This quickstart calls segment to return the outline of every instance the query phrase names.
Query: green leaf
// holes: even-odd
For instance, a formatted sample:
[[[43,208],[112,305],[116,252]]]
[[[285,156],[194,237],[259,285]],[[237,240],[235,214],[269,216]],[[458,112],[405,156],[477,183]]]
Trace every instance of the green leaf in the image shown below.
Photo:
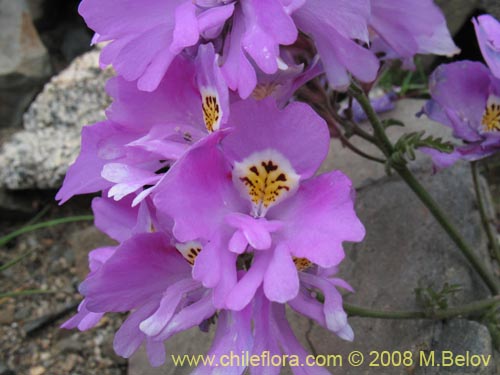
[[[445,283],[441,290],[437,291],[431,287],[425,288],[417,288],[415,289],[417,300],[426,310],[434,312],[440,310],[446,310],[449,306],[449,299],[458,292],[462,290],[461,286],[457,284],[451,284]]]
[[[425,136],[425,131],[418,132],[414,132],[405,134],[398,139],[394,146],[394,151],[387,162],[386,169],[397,168],[405,165],[408,161],[415,160],[416,156],[415,150],[422,147],[427,147],[446,153],[451,153],[454,148],[451,143],[443,141],[442,138],[436,138],[432,136]]]
[[[30,290],[15,291],[11,292],[0,293],[0,299],[5,298],[11,297],[26,296],[36,295],[43,294],[53,294],[56,292],[52,291],[45,290],[39,289],[32,289]]]
[[[382,120],[382,126],[383,124],[384,128],[388,128],[391,126],[395,126],[404,127],[405,125],[402,121],[394,119],[385,119],[387,120]]]
[[[73,222],[86,221],[90,221],[95,218],[91,215],[84,215],[80,216],[75,216],[63,218],[56,219],[23,227],[4,236],[0,238],[0,247],[22,234],[30,232],[36,230],[49,227],[55,226],[61,224]]]
[[[414,73],[413,71],[409,71],[406,75],[402,83],[401,88],[400,95],[405,95],[408,91],[414,75]]]
[[[0,246],[4,245],[15,238],[25,233],[62,224],[73,222],[85,221],[89,221],[95,218],[91,215],[82,215],[56,219],[40,223],[28,225],[23,227],[8,234],[0,238]],[[0,266],[0,272],[1,272],[15,265],[31,254],[35,250],[33,249],[24,253],[18,257]]]

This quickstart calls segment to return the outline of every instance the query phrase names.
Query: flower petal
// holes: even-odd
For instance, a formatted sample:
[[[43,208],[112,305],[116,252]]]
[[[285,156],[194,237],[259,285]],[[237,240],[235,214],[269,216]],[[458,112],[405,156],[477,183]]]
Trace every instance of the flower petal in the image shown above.
[[[278,218],[286,223],[282,231],[276,233],[276,240],[285,242],[293,255],[299,258],[306,258],[312,262],[326,268],[339,264],[344,257],[342,242],[347,241],[359,242],[364,238],[365,230],[354,209],[354,192],[351,180],[340,171],[334,171],[319,176],[302,183],[296,194],[281,205],[271,208],[268,214],[268,218]]]
[[[276,248],[274,249],[272,258],[267,268],[264,278],[264,291],[267,298],[274,302],[284,303],[296,297],[299,290],[299,280],[296,268],[288,248],[282,244],[278,244]]]

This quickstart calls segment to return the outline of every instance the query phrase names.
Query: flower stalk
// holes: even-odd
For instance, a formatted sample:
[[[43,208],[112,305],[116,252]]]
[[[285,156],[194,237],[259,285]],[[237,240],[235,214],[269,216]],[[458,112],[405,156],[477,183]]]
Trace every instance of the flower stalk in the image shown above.
[[[480,176],[479,170],[476,162],[472,162],[471,165],[473,180],[478,204],[478,208],[485,231],[487,235],[490,247],[492,251],[493,255],[500,264],[500,246],[497,238],[495,233],[494,233],[487,214],[485,204],[483,192],[480,186],[479,180]]]
[[[406,165],[393,166],[396,171],[429,210],[442,227],[481,277],[493,294],[496,295],[500,293],[500,284],[496,277],[492,275],[483,263],[468,244],[437,203],[427,191],[420,183]],[[373,128],[375,137],[380,141],[375,143],[389,160],[394,150],[393,144],[389,139],[379,118],[365,93],[357,86],[351,85],[349,92],[359,103],[365,112],[369,121]]]
[[[343,305],[345,310],[350,316],[354,316],[381,319],[426,319],[439,320],[457,317],[464,317],[478,314],[500,303],[500,296],[496,296],[489,298],[472,302],[461,306],[453,307],[442,310],[430,311],[396,311],[376,310],[345,303]]]

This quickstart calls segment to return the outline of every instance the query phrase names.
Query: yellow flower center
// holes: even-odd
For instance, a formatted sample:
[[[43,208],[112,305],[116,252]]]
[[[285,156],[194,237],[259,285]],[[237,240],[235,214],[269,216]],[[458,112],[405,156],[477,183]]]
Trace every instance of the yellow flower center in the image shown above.
[[[482,120],[483,129],[490,132],[493,131],[500,131],[500,98],[494,96],[490,96],[485,111],[483,115]]]
[[[254,215],[259,217],[264,215],[267,210],[273,205],[284,199],[295,191],[298,186],[299,177],[295,172],[288,160],[278,152],[273,150],[266,150],[261,152],[257,152],[248,157],[241,162],[236,162],[233,172],[233,181],[245,197],[249,198],[253,205]]]
[[[214,90],[206,89],[201,89],[202,99],[202,108],[204,121],[206,128],[210,133],[215,131],[219,129],[222,117],[222,108],[221,110],[218,94]]]
[[[312,262],[307,259],[308,258],[303,258],[293,257],[293,261],[298,271],[303,271],[309,268],[313,265]]]

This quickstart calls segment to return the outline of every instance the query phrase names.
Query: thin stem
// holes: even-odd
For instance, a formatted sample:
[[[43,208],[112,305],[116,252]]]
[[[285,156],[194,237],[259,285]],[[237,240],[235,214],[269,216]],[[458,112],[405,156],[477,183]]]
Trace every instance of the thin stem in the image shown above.
[[[65,218],[61,218],[48,221],[31,225],[26,226],[10,233],[0,238],[0,247],[22,234],[26,233],[43,228],[49,227],[61,224],[73,222],[86,221],[90,221],[95,218],[91,215],[83,215],[81,216],[74,216]]]
[[[477,255],[467,243],[460,233],[451,222],[435,201],[426,190],[418,181],[410,170],[405,166],[396,169],[397,172],[420,199],[433,215],[442,227],[472,265],[488,286],[493,294],[499,294],[500,290],[500,286],[496,277],[490,273]]]
[[[28,296],[42,294],[53,294],[54,292],[55,291],[51,291],[39,289],[34,289],[30,290],[14,291],[12,292],[0,293],[0,299],[12,297],[23,296]]]
[[[326,120],[329,127],[334,129],[336,134],[338,134],[340,138],[342,143],[352,151],[357,154],[367,159],[383,164],[387,163],[384,159],[368,154],[358,148],[352,144],[349,140],[343,133],[341,129],[339,128],[337,119],[333,117],[328,114],[325,114],[324,119]]]
[[[428,208],[435,218],[482,278],[492,292],[496,295],[500,293],[500,286],[497,278],[490,273],[480,259],[469,246],[459,232],[454,226],[427,191],[418,181],[409,169],[404,165],[393,167],[424,204]],[[380,142],[377,144],[386,157],[389,159],[394,151],[394,148],[385,131],[385,129],[364,92],[357,86],[351,85],[349,91],[359,103],[365,112],[374,130],[374,134]]]
[[[35,248],[33,248],[24,253],[18,257],[0,266],[0,272],[2,272],[7,269],[15,265],[20,262],[25,258],[31,254],[35,251]]]
[[[356,122],[346,119],[342,118],[339,114],[330,109],[331,117],[333,117],[337,123],[341,125],[346,131],[356,135],[365,140],[371,143],[377,143],[377,139],[372,135],[361,128]]]
[[[500,246],[497,238],[496,237],[496,233],[493,232],[493,229],[487,214],[483,192],[479,183],[480,176],[479,169],[476,162],[472,162],[471,165],[473,179],[478,205],[480,216],[486,233],[488,238],[489,244],[498,263],[500,263]]]
[[[25,226],[34,224],[40,220],[50,209],[51,208],[50,205],[47,205],[32,218],[25,224]]]
[[[499,296],[477,301],[460,306],[448,308],[443,310],[431,311],[395,311],[375,310],[353,305],[346,303],[343,304],[345,311],[351,316],[385,319],[432,319],[437,320],[468,316],[484,311],[499,303],[500,303],[500,296]]]
[[[356,99],[362,108],[366,115],[368,120],[372,126],[374,130],[375,137],[380,141],[375,143],[387,157],[391,156],[394,150],[391,142],[385,133],[385,129],[378,116],[372,106],[369,99],[361,89],[355,85],[351,85],[349,91],[352,96]]]

